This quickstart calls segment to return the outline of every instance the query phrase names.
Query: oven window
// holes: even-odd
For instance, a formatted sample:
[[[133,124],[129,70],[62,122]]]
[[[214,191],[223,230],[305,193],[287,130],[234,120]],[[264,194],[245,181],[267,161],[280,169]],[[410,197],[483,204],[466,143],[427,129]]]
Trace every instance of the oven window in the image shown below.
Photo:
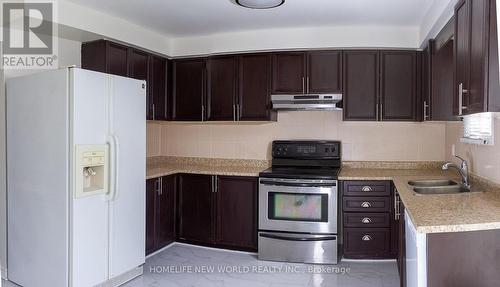
[[[305,221],[316,222],[328,222],[328,194],[309,194],[305,193],[303,194],[291,193],[269,192],[268,195],[268,218],[275,220]]]

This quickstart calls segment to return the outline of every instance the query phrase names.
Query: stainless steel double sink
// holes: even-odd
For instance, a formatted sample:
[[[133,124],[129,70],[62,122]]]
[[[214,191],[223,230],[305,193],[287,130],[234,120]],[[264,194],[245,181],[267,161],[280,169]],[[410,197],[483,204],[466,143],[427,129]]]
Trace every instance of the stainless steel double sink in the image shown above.
[[[413,190],[418,194],[428,195],[437,194],[454,194],[470,192],[472,190],[452,180],[446,179],[433,179],[431,180],[419,180],[409,181],[408,184],[413,187]]]

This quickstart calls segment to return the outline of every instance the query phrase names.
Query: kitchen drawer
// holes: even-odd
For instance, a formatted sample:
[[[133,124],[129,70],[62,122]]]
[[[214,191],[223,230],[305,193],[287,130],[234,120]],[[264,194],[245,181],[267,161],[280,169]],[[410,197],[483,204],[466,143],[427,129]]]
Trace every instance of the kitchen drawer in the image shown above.
[[[391,192],[391,181],[344,181],[343,190],[344,196],[390,196]]]
[[[344,213],[344,219],[343,219],[345,227],[359,227],[363,228],[384,227],[390,227],[390,213]]]
[[[346,212],[389,212],[391,209],[391,197],[343,197],[343,211]]]
[[[390,258],[390,228],[344,228],[344,256],[347,258]]]

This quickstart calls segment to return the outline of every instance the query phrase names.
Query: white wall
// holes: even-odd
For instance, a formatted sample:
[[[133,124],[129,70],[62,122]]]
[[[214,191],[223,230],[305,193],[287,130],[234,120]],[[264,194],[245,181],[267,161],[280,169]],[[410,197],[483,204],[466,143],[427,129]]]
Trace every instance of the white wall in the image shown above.
[[[357,27],[326,27],[279,29],[271,29],[217,34],[205,36],[172,38],[170,55],[174,57],[181,56],[244,51],[253,51],[306,48],[310,49],[319,48],[340,48],[363,47],[382,48],[386,47],[401,48],[416,48],[420,45],[418,27],[407,27],[361,26]]]
[[[421,22],[419,37],[420,47],[425,47],[428,40],[434,38],[441,30],[446,24],[453,15],[454,13],[454,7],[459,0],[436,0],[433,4],[424,18],[422,24]]]
[[[150,29],[145,28],[130,22],[125,19],[119,18],[64,0],[58,1],[58,10],[59,12],[57,21],[59,24],[74,28],[94,34],[99,35],[103,38],[107,38],[137,46],[160,54],[169,55],[170,49],[170,39],[164,35],[155,32]]]

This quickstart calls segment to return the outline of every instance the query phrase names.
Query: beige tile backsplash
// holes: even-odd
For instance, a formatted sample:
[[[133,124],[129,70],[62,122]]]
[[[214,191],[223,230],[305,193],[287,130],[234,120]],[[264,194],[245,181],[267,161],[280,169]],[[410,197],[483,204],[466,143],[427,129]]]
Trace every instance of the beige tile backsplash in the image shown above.
[[[454,160],[452,154],[452,146],[455,145],[455,151],[457,155],[462,157],[469,161],[471,172],[482,177],[489,179],[497,183],[500,183],[500,119],[495,119],[495,137],[494,141],[495,145],[491,146],[466,144],[460,142],[460,138],[462,137],[463,123],[461,122],[451,122],[446,124],[446,149],[445,154],[447,160]]]
[[[309,111],[299,112],[279,112],[278,122],[257,124],[233,123],[218,124],[214,123],[201,123],[148,122],[148,156],[177,156],[219,158],[270,159],[270,143],[276,139],[317,139],[338,140],[342,141],[343,153],[343,160],[350,161],[443,161],[445,157],[445,137],[446,123],[438,123],[343,122],[341,112]]]

